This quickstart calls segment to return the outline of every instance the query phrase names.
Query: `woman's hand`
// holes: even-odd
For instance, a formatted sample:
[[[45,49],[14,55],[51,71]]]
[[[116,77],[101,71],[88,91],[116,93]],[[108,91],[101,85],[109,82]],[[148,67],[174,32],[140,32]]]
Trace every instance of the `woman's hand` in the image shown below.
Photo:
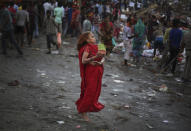
[[[95,66],[98,65],[103,65],[103,63],[97,61],[93,61],[89,63],[93,65]]]
[[[97,53],[96,56],[96,58],[101,58],[105,56],[103,53]]]

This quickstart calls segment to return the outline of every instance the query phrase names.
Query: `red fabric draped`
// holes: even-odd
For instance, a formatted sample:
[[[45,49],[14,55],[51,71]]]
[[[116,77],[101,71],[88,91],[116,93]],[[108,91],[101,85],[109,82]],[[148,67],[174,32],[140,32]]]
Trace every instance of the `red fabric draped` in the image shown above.
[[[100,95],[102,82],[103,70],[103,66],[97,65],[86,64],[82,64],[82,58],[83,52],[89,52],[89,56],[87,57],[91,57],[96,55],[98,51],[98,46],[93,44],[88,44],[86,45],[80,49],[79,54],[80,73],[81,77],[81,93],[80,97],[77,101],[76,103],[78,112],[80,113],[87,112],[97,112],[103,109],[104,107],[105,106],[98,102],[98,100]],[[97,61],[100,61],[100,59],[97,59]]]

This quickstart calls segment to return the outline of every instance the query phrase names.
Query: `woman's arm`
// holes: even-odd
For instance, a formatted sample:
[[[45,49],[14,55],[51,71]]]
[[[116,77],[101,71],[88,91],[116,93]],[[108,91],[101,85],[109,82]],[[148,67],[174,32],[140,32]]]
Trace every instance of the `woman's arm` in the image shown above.
[[[100,65],[103,63],[100,64],[100,62],[94,61],[95,59],[99,57],[103,57],[104,55],[99,53],[95,56],[93,56],[89,58],[88,59],[89,53],[88,52],[84,52],[82,58],[82,63],[85,64],[89,63],[96,64]]]
[[[85,64],[92,62],[96,57],[97,59],[97,55],[92,57],[88,58],[89,54],[88,52],[84,52],[82,58],[82,63]]]

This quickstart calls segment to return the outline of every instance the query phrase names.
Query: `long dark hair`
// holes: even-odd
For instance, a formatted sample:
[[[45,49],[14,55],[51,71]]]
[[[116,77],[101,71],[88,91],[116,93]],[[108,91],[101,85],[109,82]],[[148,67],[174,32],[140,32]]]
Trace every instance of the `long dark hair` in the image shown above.
[[[89,38],[89,34],[92,32],[88,31],[80,35],[79,40],[78,38],[77,48],[78,52],[84,45],[88,44],[87,39]]]

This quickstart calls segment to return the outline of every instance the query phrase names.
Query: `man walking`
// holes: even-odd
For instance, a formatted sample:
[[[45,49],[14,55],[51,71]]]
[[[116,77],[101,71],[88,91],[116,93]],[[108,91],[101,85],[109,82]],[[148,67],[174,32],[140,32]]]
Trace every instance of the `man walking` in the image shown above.
[[[189,80],[191,72],[191,28],[188,30],[189,31],[185,33],[183,37],[182,43],[181,44],[182,48],[182,52],[185,47],[186,50],[186,61],[184,69],[183,78],[182,77],[183,82],[190,82]]]
[[[6,7],[2,7],[4,8],[2,9],[0,17],[1,17],[0,20],[0,30],[2,33],[2,44],[3,54],[6,55],[7,53],[6,49],[7,47],[6,43],[5,42],[7,38],[9,38],[11,43],[12,44],[14,45],[20,55],[23,55],[23,53],[20,49],[14,37],[14,28],[12,23],[12,19],[11,15],[9,11]]]
[[[173,22],[173,27],[171,31],[170,32],[169,36],[170,50],[170,58],[168,62],[168,63],[172,62],[172,66],[171,73],[174,74],[177,62],[177,57],[180,51],[180,45],[182,38],[183,34],[181,30],[177,27],[179,27],[179,21],[178,19],[174,19]]]
[[[23,8],[22,10],[18,10],[16,14],[16,25],[17,39],[18,44],[20,44],[23,48],[24,44],[24,39],[25,29],[27,25],[28,27],[29,19],[29,14],[26,10],[26,5],[23,5],[22,8]]]

